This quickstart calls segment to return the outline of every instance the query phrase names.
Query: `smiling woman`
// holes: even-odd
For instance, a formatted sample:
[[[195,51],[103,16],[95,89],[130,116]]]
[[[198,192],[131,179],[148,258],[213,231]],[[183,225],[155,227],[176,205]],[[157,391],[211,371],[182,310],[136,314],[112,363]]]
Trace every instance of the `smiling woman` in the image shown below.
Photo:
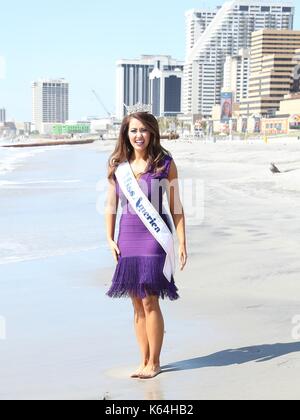
[[[145,173],[150,166],[156,174],[164,170],[164,156],[171,156],[168,151],[162,147],[160,140],[160,133],[157,121],[151,114],[145,113],[134,113],[124,119],[120,132],[119,141],[111,158],[109,169],[109,179],[113,180],[117,166],[126,161],[129,161],[134,172],[137,177]]]
[[[112,284],[107,296],[115,298],[130,297],[134,307],[136,332],[142,355],[142,365],[131,377],[135,378],[150,379],[160,374],[160,357],[164,334],[164,322],[159,303],[159,298],[179,299],[174,279],[174,244],[171,224],[162,206],[164,192],[168,195],[170,209],[177,232],[180,245],[179,253],[181,270],[185,267],[187,260],[185,222],[185,217],[179,194],[178,177],[176,166],[169,152],[161,146],[158,122],[153,115],[146,113],[135,113],[125,118],[121,127],[119,140],[115,150],[109,161],[109,191],[106,214],[107,238],[117,265]],[[115,242],[116,214],[119,202],[121,201],[123,211],[120,223],[119,241]],[[167,181],[175,185],[174,191],[170,192]],[[158,203],[152,204],[158,196]]]

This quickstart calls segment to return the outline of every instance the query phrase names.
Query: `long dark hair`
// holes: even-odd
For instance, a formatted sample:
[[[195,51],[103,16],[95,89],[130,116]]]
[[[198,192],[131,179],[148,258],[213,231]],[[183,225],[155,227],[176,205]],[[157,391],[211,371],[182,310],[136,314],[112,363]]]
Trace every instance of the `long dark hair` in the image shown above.
[[[138,112],[125,117],[122,123],[119,138],[115,150],[109,159],[108,179],[112,179],[118,166],[123,163],[130,160],[133,154],[134,149],[130,142],[129,135],[129,127],[132,119],[136,119],[143,123],[150,133],[151,137],[147,152],[148,154],[149,165],[155,173],[161,172],[164,168],[164,157],[172,154],[162,147],[161,142],[160,131],[157,119],[151,114],[143,112]]]

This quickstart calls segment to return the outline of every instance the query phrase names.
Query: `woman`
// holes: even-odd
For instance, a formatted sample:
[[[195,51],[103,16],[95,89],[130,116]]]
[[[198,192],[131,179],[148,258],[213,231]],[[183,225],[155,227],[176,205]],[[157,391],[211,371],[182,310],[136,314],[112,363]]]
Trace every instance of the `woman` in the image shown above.
[[[221,120],[230,120],[228,119],[232,118],[232,107],[231,102],[227,101],[225,101],[223,105],[222,112]]]
[[[119,140],[115,150],[109,161],[109,190],[106,214],[107,238],[117,265],[112,286],[108,293],[109,298],[131,297],[133,303],[135,318],[135,329],[142,356],[142,363],[138,370],[133,374],[132,378],[152,379],[161,373],[160,358],[164,335],[164,321],[160,307],[159,298],[179,299],[173,276],[167,279],[165,275],[164,266],[166,260],[167,252],[149,230],[127,198],[126,193],[120,186],[123,179],[117,176],[119,170],[123,165],[127,165],[137,188],[142,190],[157,212],[172,240],[170,223],[162,208],[163,191],[161,191],[162,181],[171,181],[173,187],[167,192],[170,209],[180,244],[179,249],[180,267],[182,271],[187,263],[185,220],[184,211],[180,200],[177,169],[174,161],[168,152],[161,146],[158,122],[153,115],[143,112],[138,112],[125,117],[121,127]],[[119,238],[116,244],[115,239],[116,215],[120,199],[122,204],[123,212],[120,224]],[[159,197],[157,204],[151,203],[151,197]],[[156,225],[147,212],[148,219]]]

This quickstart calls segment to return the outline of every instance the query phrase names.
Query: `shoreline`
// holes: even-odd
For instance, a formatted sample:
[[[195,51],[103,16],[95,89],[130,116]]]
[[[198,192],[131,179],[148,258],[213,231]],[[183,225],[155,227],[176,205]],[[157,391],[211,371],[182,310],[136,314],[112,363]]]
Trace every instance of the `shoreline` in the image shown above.
[[[20,148],[41,147],[54,146],[77,145],[92,144],[96,142],[97,140],[92,139],[88,139],[86,140],[57,140],[53,141],[47,140],[39,142],[24,143],[14,144],[9,144],[0,145],[1,147],[6,148]]]

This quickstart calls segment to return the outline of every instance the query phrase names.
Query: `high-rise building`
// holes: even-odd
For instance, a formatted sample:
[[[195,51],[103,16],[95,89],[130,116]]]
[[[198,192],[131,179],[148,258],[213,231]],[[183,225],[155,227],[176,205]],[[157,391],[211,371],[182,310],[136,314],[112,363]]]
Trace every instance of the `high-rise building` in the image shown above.
[[[150,75],[150,96],[152,107],[152,113],[157,117],[166,117],[175,116],[181,113],[181,105],[182,83],[184,63],[176,66],[163,66],[162,69],[160,61],[155,68]]]
[[[296,86],[298,82],[298,78],[294,77],[296,67],[300,62],[299,49],[300,51],[300,31],[274,30],[262,30],[254,33],[252,37],[251,60],[251,76],[249,86],[249,91],[247,99],[243,100],[240,108],[241,114],[246,116],[253,115],[263,115],[261,116],[274,115],[280,108],[280,102],[284,97],[293,91],[297,91]]]
[[[33,91],[33,121],[35,125],[35,129],[44,134],[44,125],[51,123],[65,123],[69,118],[69,83],[64,79],[54,79],[52,80],[41,80],[34,82],[32,87]]]
[[[0,108],[0,123],[5,123],[6,121],[6,109],[2,108],[1,110]]]
[[[140,59],[132,60],[121,60],[117,62],[117,86],[116,109],[116,117],[121,120],[127,113],[126,106],[132,106],[138,103],[142,103],[148,105],[152,105],[152,100],[156,101],[154,107],[160,112],[160,115],[164,114],[165,106],[159,108],[158,103],[161,104],[161,99],[166,101],[166,106],[172,110],[174,106],[174,101],[168,94],[166,99],[164,95],[158,94],[158,84],[163,91],[170,92],[169,85],[175,86],[176,93],[178,90],[178,80],[175,81],[174,76],[180,76],[176,72],[179,67],[182,72],[184,63],[171,58],[170,56],[160,55],[143,55]],[[150,75],[156,68],[163,72],[159,77],[160,81],[156,80],[152,85],[152,92],[151,90]],[[153,74],[158,76],[158,71]],[[158,78],[154,76],[153,81]],[[170,95],[175,95],[172,91]]]
[[[250,74],[250,49],[241,49],[238,55],[234,56],[227,56],[224,67],[224,74],[223,91],[229,92],[233,92],[233,98],[236,103],[240,103],[241,99],[247,98],[248,92],[248,86]]]
[[[200,114],[211,117],[213,105],[220,104],[220,99],[224,75],[224,65],[227,56],[236,56],[242,48],[247,49],[251,48],[251,37],[253,32],[264,28],[283,29],[293,29],[294,13],[295,9],[290,1],[284,0],[236,0],[227,3],[213,11],[201,10],[191,10],[186,13],[187,39],[187,47],[184,74],[183,105],[183,113],[188,114]]]

